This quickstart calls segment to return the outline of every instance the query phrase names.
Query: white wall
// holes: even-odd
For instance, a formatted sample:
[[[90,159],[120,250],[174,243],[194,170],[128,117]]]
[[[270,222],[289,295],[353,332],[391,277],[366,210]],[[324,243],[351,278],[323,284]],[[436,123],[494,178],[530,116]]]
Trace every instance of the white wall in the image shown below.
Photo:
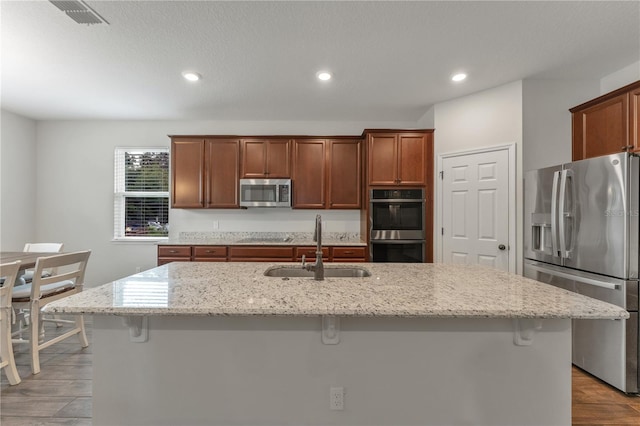
[[[640,80],[640,61],[638,61],[613,73],[603,77],[600,82],[600,94],[604,94],[619,88],[636,81]]]
[[[522,81],[511,83],[454,100],[436,104],[435,109],[435,137],[434,154],[436,163],[439,154],[463,151],[485,147],[515,143],[517,159],[516,170],[517,179],[516,190],[517,197],[516,202],[517,207],[516,216],[516,257],[517,261],[516,268],[519,273],[522,269],[521,249],[522,245],[522,128]],[[435,231],[439,228],[441,209],[435,205],[434,242],[435,251],[439,249],[440,233]]]
[[[599,80],[547,80],[525,79],[523,83],[523,171],[532,170],[571,161],[572,157],[571,151],[572,143],[571,114],[568,109],[599,96]]]
[[[170,146],[169,134],[235,134],[250,135],[271,134],[360,135],[365,128],[402,128],[415,127],[415,122],[245,122],[183,121],[179,122],[125,121],[44,121],[38,123],[37,160],[39,171],[37,182],[38,194],[37,206],[47,206],[36,210],[36,237],[42,241],[63,241],[67,250],[92,249],[92,255],[87,272],[87,286],[95,286],[134,273],[137,267],[144,269],[155,267],[156,249],[154,244],[112,242],[113,228],[113,164],[114,148],[118,146]],[[213,231],[213,221],[218,219],[221,231],[290,231],[312,232],[313,217],[317,211],[281,210],[276,211],[232,210],[170,210],[170,230],[172,237],[182,231]],[[326,232],[359,232],[359,211],[322,211]]]
[[[0,137],[0,248],[5,251],[22,251],[25,243],[35,241],[36,232],[35,223],[36,199],[36,176],[38,172],[36,160],[36,122],[1,109],[0,114],[1,131]]]

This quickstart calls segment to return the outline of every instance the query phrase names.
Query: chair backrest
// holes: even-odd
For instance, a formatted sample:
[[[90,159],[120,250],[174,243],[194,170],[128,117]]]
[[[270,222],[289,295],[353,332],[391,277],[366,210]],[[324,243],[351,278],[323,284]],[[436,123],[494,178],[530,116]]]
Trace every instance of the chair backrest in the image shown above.
[[[35,266],[31,292],[31,299],[41,299],[41,288],[49,284],[55,284],[64,281],[72,280],[77,291],[81,291],[84,284],[84,278],[87,264],[91,250],[82,251],[60,254],[38,258]],[[43,270],[56,271],[50,276],[43,276]],[[57,272],[61,266],[61,272]]]
[[[23,250],[25,252],[61,252],[63,248],[63,243],[26,243]]]
[[[4,282],[2,287],[0,287],[0,308],[7,308],[11,306],[11,296],[13,288],[19,269],[21,263],[19,260],[15,262],[7,263],[0,265],[0,277],[4,278]]]

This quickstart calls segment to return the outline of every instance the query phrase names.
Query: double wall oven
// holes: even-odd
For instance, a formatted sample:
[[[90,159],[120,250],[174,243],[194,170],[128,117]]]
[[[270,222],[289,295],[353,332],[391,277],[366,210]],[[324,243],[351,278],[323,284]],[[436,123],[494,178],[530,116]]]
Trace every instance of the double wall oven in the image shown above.
[[[380,262],[420,263],[425,261],[425,198],[424,189],[370,189],[370,198],[369,220],[370,226],[370,262]]]

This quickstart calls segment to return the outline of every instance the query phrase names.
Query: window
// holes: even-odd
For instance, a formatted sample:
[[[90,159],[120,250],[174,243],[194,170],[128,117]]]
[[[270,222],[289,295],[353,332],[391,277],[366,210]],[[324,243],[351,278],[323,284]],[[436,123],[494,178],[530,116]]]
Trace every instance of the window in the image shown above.
[[[115,153],[114,235],[115,240],[135,240],[164,238],[168,236],[169,186],[169,148],[116,148]]]

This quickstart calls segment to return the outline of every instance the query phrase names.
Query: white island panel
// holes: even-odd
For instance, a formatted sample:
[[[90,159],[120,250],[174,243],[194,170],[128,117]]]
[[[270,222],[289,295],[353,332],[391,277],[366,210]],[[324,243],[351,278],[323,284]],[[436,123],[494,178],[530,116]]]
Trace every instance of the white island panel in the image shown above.
[[[321,319],[316,317],[201,317],[155,316],[149,318],[149,340],[145,343],[132,343],[121,317],[97,315],[94,320],[94,359],[93,425],[493,425],[569,425],[571,418],[570,319],[546,319],[528,347],[514,345],[514,319],[341,318],[340,342],[333,346],[321,342]],[[329,410],[329,388],[337,386],[345,389],[344,411]]]

